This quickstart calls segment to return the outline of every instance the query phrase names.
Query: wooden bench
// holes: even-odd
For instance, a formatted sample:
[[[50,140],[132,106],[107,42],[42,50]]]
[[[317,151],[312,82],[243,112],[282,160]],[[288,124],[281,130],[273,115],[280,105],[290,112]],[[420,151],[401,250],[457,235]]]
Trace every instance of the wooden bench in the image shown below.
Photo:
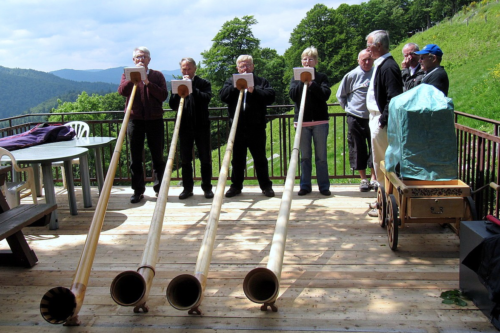
[[[34,252],[29,246],[22,232],[23,228],[29,226],[46,226],[50,221],[51,213],[57,208],[57,204],[38,204],[20,205],[14,208],[6,210],[0,214],[0,240],[6,239],[10,247],[11,251],[7,250],[0,251],[0,266],[10,265],[30,267],[34,266],[38,260]]]

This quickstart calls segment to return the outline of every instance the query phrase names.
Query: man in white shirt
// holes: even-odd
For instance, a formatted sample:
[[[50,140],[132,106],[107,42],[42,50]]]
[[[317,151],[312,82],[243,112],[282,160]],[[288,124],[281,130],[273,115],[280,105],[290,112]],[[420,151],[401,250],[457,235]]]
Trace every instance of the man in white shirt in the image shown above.
[[[403,92],[403,85],[401,77],[401,72],[397,63],[389,52],[389,35],[387,31],[383,30],[377,30],[372,32],[366,37],[367,43],[367,49],[374,60],[374,70],[368,91],[367,98],[367,107],[370,112],[370,118],[369,122],[372,141],[373,164],[378,183],[384,178],[380,168],[380,162],[385,159],[385,152],[388,146],[387,131],[386,127],[389,115],[389,104],[391,99]],[[369,213],[370,216],[379,216],[375,205],[369,205],[373,209]]]

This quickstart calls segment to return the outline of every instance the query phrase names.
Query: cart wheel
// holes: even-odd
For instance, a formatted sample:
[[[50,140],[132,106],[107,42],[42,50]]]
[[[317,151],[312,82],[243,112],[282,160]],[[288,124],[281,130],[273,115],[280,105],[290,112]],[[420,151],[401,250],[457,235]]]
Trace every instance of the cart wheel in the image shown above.
[[[385,190],[383,186],[379,185],[377,192],[377,201],[378,217],[380,226],[383,228],[386,226],[386,218],[387,202]]]
[[[398,215],[398,208],[395,196],[392,194],[390,194],[388,199],[387,206],[387,213],[386,211],[387,217],[387,227],[388,239],[391,250],[395,251],[397,249],[398,239],[398,230],[399,226]]]
[[[475,203],[471,196],[464,197],[465,201],[465,209],[462,221],[477,221],[478,219],[477,211],[475,205]]]

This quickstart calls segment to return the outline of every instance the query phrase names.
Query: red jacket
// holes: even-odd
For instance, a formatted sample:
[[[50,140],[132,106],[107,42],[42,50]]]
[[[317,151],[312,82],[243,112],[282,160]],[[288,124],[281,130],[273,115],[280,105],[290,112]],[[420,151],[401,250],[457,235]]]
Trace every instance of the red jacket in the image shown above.
[[[167,100],[168,94],[165,78],[161,72],[149,69],[148,78],[149,82],[148,86],[145,86],[142,81],[138,84],[131,111],[130,119],[137,120],[146,120],[163,119],[163,101]],[[130,81],[125,79],[125,74],[122,74],[121,82],[118,88],[119,94],[126,97],[126,108],[127,108],[134,84]]]

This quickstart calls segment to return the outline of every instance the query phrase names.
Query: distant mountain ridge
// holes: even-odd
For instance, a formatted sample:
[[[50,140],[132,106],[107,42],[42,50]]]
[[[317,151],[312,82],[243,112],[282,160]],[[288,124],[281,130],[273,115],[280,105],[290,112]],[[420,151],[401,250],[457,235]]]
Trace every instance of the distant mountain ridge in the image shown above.
[[[50,100],[51,102],[41,108],[37,109],[37,112],[50,112],[51,108],[57,106],[57,97],[64,101],[68,101],[70,93],[73,97],[85,90],[90,95],[94,93],[105,95],[105,94],[117,91],[118,84],[98,82],[78,82],[61,78],[55,75],[48,73],[31,69],[9,68],[0,66],[0,81],[5,83],[0,90],[0,118],[7,118],[25,113],[29,113],[33,112],[32,108]]]
[[[119,84],[123,70],[125,66],[120,67],[101,70],[91,69],[93,70],[80,70],[66,69],[58,70],[50,72],[52,74],[64,79],[80,82],[102,82],[114,84]],[[179,76],[181,75],[180,69],[175,70],[161,70],[165,77],[166,81],[170,81],[174,79],[174,75]]]

